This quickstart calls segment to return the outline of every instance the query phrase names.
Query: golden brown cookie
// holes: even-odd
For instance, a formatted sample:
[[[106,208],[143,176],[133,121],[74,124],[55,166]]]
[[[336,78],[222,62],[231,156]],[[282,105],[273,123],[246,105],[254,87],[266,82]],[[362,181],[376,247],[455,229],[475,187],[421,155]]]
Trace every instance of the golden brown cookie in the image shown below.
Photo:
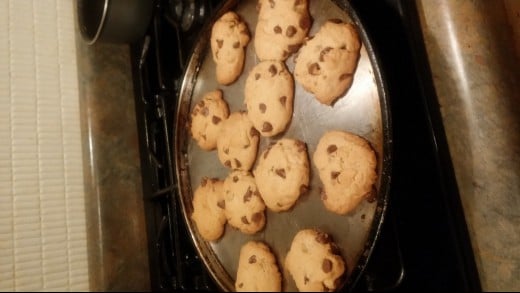
[[[201,149],[210,151],[216,148],[216,143],[221,123],[224,120],[229,116],[229,110],[227,102],[223,99],[223,95],[222,91],[217,89],[218,90],[211,91],[205,94],[202,99],[194,107],[190,116],[190,133],[192,137],[197,143]]]
[[[258,159],[259,160],[254,172],[258,188],[263,199],[267,207],[271,210],[277,212],[285,211],[291,208],[295,204],[299,197],[309,189],[309,177],[310,171],[306,144],[300,140],[287,138],[282,138],[262,152]]]
[[[263,229],[266,223],[265,210],[265,205],[258,191],[255,179],[250,172],[246,171],[235,170],[231,172],[224,181],[223,191],[225,202],[225,215],[230,225],[235,228],[246,234],[253,234]]]
[[[291,120],[293,112],[294,86],[293,77],[283,62],[279,61],[262,61],[255,66],[249,73],[245,86],[245,97],[244,102],[247,108],[247,115],[262,136],[271,137],[284,131],[288,126]]]
[[[373,190],[377,175],[376,171],[377,165],[376,155],[367,140],[355,134],[343,131],[332,130],[326,132],[320,139],[313,156],[313,161],[318,170],[319,177],[323,185],[323,189],[321,194],[323,203],[327,209],[338,214],[345,214],[355,209],[363,199],[370,195]]]
[[[275,256],[270,249],[265,243],[257,241],[249,241],[241,247],[235,285],[236,292],[281,292],[281,287],[282,279]]]
[[[204,177],[196,189],[193,196],[193,212],[191,216],[192,220],[195,222],[197,229],[202,237],[206,240],[211,241],[217,240],[222,236],[225,229],[226,219],[224,209],[225,205],[224,204],[223,181],[216,178],[208,178]]]
[[[249,42],[250,36],[246,23],[242,20],[239,15],[232,11],[229,11],[222,15],[213,25],[211,33],[211,47],[213,59],[216,64],[216,76],[217,82],[223,85],[227,85],[233,83],[240,75],[243,69],[245,58],[245,48]]]
[[[294,72],[295,80],[302,85],[305,90],[313,94],[320,103],[330,105],[340,97],[345,94],[352,84],[355,71],[359,58],[361,45],[356,27],[353,23],[346,23],[339,20],[330,20],[325,22],[316,34],[302,46],[295,61],[295,68]]]
[[[322,292],[329,291],[333,291],[338,288],[342,281],[346,267],[345,263],[336,245],[328,234],[314,229],[305,229],[298,232],[293,239],[290,249],[285,260],[285,267],[289,272],[293,279],[299,291]]]
[[[234,112],[227,119],[223,121],[217,138],[217,151],[219,160],[224,166],[233,170],[250,170],[255,162],[257,153],[260,134],[255,128],[245,112]]]
[[[284,61],[300,47],[307,35],[311,26],[312,22],[308,8],[308,0],[259,0],[257,5],[258,15],[258,19],[256,27],[254,42],[256,54],[260,60],[273,60]]]

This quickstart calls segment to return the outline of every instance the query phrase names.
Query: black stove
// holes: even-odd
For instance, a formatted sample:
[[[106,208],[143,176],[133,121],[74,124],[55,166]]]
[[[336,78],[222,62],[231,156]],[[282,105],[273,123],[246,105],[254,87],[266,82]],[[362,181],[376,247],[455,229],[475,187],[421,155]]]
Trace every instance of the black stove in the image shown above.
[[[446,141],[414,2],[393,0],[375,1],[351,0],[350,4],[356,11],[373,43],[376,54],[379,58],[382,73],[387,82],[393,133],[393,161],[388,211],[381,232],[364,273],[351,291],[481,291],[480,284]],[[178,200],[172,147],[177,99],[186,63],[199,31],[222,1],[214,0],[155,0],[154,17],[145,37],[130,46],[135,93],[136,115],[140,145],[142,176],[149,255],[150,278],[153,291],[214,291],[218,289],[197,254],[183,220]]]

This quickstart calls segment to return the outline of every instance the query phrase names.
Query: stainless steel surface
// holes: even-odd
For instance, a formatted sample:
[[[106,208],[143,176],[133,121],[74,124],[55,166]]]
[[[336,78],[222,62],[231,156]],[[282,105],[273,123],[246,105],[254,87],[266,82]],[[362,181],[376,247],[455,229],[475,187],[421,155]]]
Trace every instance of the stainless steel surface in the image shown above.
[[[208,243],[199,236],[195,226],[189,217],[192,211],[192,192],[205,176],[224,179],[229,171],[219,161],[215,150],[210,152],[201,150],[190,136],[186,125],[191,107],[197,103],[207,91],[221,88],[232,112],[243,109],[243,91],[248,72],[258,61],[255,56],[253,42],[248,45],[244,72],[236,82],[229,86],[219,86],[215,79],[215,67],[209,49],[209,24],[189,63],[181,91],[175,137],[177,176],[183,212],[197,248],[212,275],[223,290],[234,290],[234,279],[236,275],[240,247],[249,240],[260,240],[266,242],[272,249],[277,257],[284,279],[283,290],[295,290],[294,282],[282,266],[293,237],[301,229],[313,227],[330,233],[338,245],[347,264],[348,284],[352,284],[362,271],[372,248],[384,216],[389,179],[390,158],[389,149],[391,142],[385,91],[370,43],[361,25],[346,3],[341,9],[332,1],[310,1],[310,12],[314,21],[309,35],[314,35],[324,21],[333,17],[357,23],[362,41],[361,55],[351,89],[331,107],[321,104],[295,81],[294,111],[291,124],[282,136],[300,139],[307,143],[309,158],[312,166],[311,173],[310,191],[301,197],[290,211],[279,213],[267,211],[267,222],[263,231],[251,236],[246,235],[228,225],[224,235],[219,241]],[[357,209],[348,215],[342,216],[331,213],[324,208],[319,195],[321,184],[311,157],[318,141],[325,130],[338,129],[353,132],[368,139],[377,153],[379,178],[376,187],[378,194],[375,201],[363,201]],[[257,20],[256,1],[227,1],[221,9],[219,15],[231,8],[246,21],[253,36]],[[270,142],[279,138],[261,138],[259,152],[263,151]],[[293,55],[286,63],[292,73],[294,68]]]

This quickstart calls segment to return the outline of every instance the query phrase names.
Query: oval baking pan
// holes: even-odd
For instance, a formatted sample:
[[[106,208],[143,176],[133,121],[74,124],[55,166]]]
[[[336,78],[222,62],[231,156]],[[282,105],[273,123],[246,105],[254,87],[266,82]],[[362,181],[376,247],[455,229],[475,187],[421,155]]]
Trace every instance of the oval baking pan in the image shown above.
[[[331,107],[319,103],[295,81],[294,111],[291,123],[282,136],[301,139],[307,144],[311,170],[310,191],[302,196],[290,211],[277,213],[266,210],[266,227],[255,235],[245,235],[227,224],[223,237],[217,241],[209,242],[202,239],[190,217],[193,210],[192,201],[193,192],[204,177],[217,177],[223,180],[230,171],[219,162],[216,150],[208,152],[201,149],[191,137],[187,125],[192,107],[200,100],[205,93],[218,88],[222,90],[231,112],[245,110],[243,103],[243,91],[248,72],[257,62],[252,39],[247,47],[244,71],[237,81],[228,86],[220,86],[215,80],[215,64],[212,59],[209,41],[212,24],[219,16],[230,10],[237,12],[246,22],[253,38],[257,19],[256,0],[226,1],[220,5],[213,18],[206,24],[190,58],[181,87],[179,96],[173,146],[175,159],[177,185],[183,215],[198,253],[217,284],[225,291],[234,291],[234,280],[237,272],[239,252],[242,245],[251,240],[261,240],[269,245],[277,258],[283,278],[283,291],[297,291],[291,276],[282,266],[293,237],[302,228],[317,228],[330,234],[338,245],[347,265],[345,281],[339,289],[351,289],[362,274],[378,237],[387,206],[391,166],[391,127],[387,93],[378,62],[369,37],[356,13],[346,1],[311,0],[309,4],[313,23],[309,35],[314,35],[324,21],[335,18],[356,23],[362,43],[359,61],[350,90]],[[355,133],[367,139],[376,152],[378,161],[378,179],[376,183],[374,196],[362,202],[354,211],[342,216],[327,211],[319,196],[321,184],[311,157],[323,132],[330,129],[339,129]],[[273,138],[260,137],[259,153],[280,136]],[[294,61],[292,56],[285,63],[293,73]]]

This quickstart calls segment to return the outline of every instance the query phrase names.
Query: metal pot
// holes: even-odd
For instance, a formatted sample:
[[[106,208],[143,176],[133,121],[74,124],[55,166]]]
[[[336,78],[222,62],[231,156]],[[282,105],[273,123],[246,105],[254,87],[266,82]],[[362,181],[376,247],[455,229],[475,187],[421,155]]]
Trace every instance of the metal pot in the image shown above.
[[[89,45],[99,41],[113,43],[131,43],[142,37],[146,32],[151,20],[154,0],[77,0],[77,4],[76,8],[77,12],[79,28],[83,38]]]

